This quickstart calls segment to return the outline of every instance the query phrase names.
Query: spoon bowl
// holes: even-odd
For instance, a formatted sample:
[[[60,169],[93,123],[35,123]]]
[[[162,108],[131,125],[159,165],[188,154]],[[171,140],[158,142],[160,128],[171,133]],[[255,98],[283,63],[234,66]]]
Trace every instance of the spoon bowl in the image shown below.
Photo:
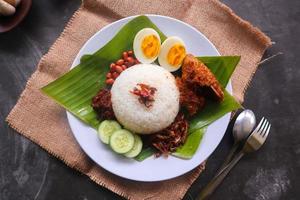
[[[236,120],[233,127],[233,131],[234,143],[225,160],[221,166],[220,169],[216,175],[217,176],[222,170],[231,160],[234,154],[238,148],[242,143],[242,142],[246,140],[251,133],[253,129],[256,124],[256,119],[254,114],[251,110],[247,109],[240,113],[236,119]]]
[[[256,119],[254,114],[251,110],[247,109],[245,110],[239,114],[234,124],[233,131],[233,135],[235,143],[238,142],[245,140],[250,134],[254,127],[256,123]]]

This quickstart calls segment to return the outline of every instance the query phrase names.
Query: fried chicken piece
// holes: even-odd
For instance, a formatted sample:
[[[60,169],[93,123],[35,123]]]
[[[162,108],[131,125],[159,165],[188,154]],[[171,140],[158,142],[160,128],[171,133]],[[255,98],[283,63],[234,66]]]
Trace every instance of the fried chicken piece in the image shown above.
[[[92,102],[92,106],[96,113],[97,113],[98,117],[100,120],[111,119],[115,119],[115,116],[112,107],[111,97],[111,93],[110,90],[106,89],[101,89],[97,94],[97,95],[93,97]]]
[[[216,79],[214,75],[205,65],[205,64],[200,61],[192,55],[188,54],[185,58],[183,62],[182,69],[182,76],[183,82],[187,83],[196,89],[204,91],[204,95],[208,96],[212,96],[215,99],[220,102],[224,99],[224,94],[221,86],[217,79]]]
[[[199,111],[202,110],[205,104],[205,98],[202,96],[196,93],[193,89],[188,87],[188,86],[182,79],[182,78],[177,77],[176,79],[176,83],[178,88],[180,92],[180,105],[188,111],[190,116],[194,115],[195,114]]]

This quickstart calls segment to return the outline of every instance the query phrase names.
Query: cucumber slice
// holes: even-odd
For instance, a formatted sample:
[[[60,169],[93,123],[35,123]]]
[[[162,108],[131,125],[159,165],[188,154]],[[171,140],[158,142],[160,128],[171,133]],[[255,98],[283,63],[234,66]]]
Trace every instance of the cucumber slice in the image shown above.
[[[119,123],[113,120],[105,120],[99,125],[98,130],[98,135],[100,139],[103,143],[108,144],[110,138],[113,133],[114,132],[121,129],[121,127]]]
[[[110,138],[110,142],[109,143],[111,148],[117,153],[123,154],[128,152],[133,148],[134,144],[134,135],[130,132],[126,130],[122,129],[114,132],[113,133]]]
[[[131,150],[123,155],[127,156],[125,157],[131,158],[135,157],[141,152],[143,144],[141,139],[140,136],[139,136],[135,134],[134,135],[134,144]]]

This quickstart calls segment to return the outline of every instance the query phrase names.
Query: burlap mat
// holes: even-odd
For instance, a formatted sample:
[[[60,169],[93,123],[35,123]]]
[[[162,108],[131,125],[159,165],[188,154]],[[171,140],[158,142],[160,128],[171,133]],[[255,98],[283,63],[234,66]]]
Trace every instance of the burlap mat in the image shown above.
[[[232,78],[234,96],[242,102],[244,93],[266,48],[271,45],[271,40],[259,30],[237,16],[227,7],[216,0],[192,0],[188,1],[162,0],[133,1],[129,0],[84,0],[82,5],[74,15],[61,35],[46,55],[43,56],[36,71],[29,80],[17,104],[7,118],[7,122],[16,130],[71,167],[90,177],[95,182],[126,198],[133,199],[181,199],[190,186],[204,168],[204,164],[187,174],[171,180],[155,183],[144,183],[126,180],[109,173],[96,165],[85,155],[73,137],[66,119],[66,113],[64,109],[42,94],[39,89],[68,71],[73,60],[81,47],[91,36],[105,25],[126,16],[149,13],[171,16],[191,24],[207,36],[214,44],[222,55],[241,55],[241,61]]]

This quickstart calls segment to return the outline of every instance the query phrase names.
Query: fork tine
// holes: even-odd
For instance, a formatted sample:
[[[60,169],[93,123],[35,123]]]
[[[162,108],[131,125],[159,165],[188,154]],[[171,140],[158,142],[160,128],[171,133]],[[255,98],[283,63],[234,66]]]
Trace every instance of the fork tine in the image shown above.
[[[258,132],[265,118],[263,117],[260,121],[259,123],[253,132]]]
[[[268,120],[266,119],[265,118],[264,122],[261,127],[259,131],[259,135],[261,135],[262,136],[266,129],[269,124]]]
[[[265,138],[268,136],[271,126],[270,122],[267,129],[262,136]]]

